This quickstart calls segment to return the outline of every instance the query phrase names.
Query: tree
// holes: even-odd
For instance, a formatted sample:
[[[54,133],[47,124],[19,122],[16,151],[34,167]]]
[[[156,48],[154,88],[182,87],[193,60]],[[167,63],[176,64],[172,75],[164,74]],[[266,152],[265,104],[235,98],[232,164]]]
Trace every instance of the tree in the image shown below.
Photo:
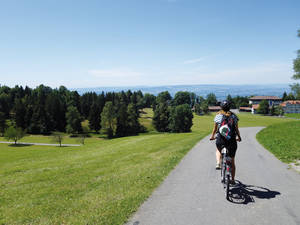
[[[89,126],[82,126],[82,131],[79,136],[79,140],[82,145],[86,144],[85,143],[85,140],[88,136],[89,138],[89,133],[90,131]]]
[[[292,78],[296,80],[300,79],[300,50],[298,50],[297,53],[297,57],[293,62],[293,68],[295,73],[294,74]],[[296,84],[291,85],[291,88],[294,93],[295,97],[298,99],[300,99],[300,84],[298,83],[294,83]],[[298,37],[300,37],[300,30],[298,30]]]
[[[138,119],[138,114],[136,112],[136,106],[132,103],[128,105],[127,113],[128,115],[128,134],[131,135],[135,135],[139,133],[141,126]]]
[[[4,133],[7,126],[6,127],[6,122],[5,113],[0,111],[0,135],[2,136]]]
[[[215,106],[217,103],[217,99],[215,94],[213,93],[209,93],[207,96],[206,100],[209,106]]]
[[[81,122],[81,117],[76,107],[72,106],[69,106],[67,110],[66,116],[67,124],[66,129],[67,133],[80,133],[82,131]]]
[[[269,104],[267,100],[264,100],[260,102],[258,110],[258,113],[261,114],[267,115],[269,112]]]
[[[108,138],[112,138],[114,136],[116,129],[116,118],[115,111],[113,105],[111,101],[109,101],[105,103],[105,105],[101,114],[101,124],[102,128],[105,132],[107,134]]]
[[[172,133],[173,132],[190,132],[193,124],[192,120],[193,118],[193,114],[189,105],[188,104],[184,104],[172,108],[170,116],[170,122],[169,127]]]
[[[291,89],[294,94],[295,98],[296,99],[300,99],[300,84],[298,83],[294,83],[296,84],[291,85]]]
[[[21,129],[23,128],[17,128],[10,126],[10,127],[6,129],[4,136],[5,136],[5,139],[9,140],[13,140],[16,145],[17,143],[17,141],[23,138],[25,134],[25,132]]]
[[[59,143],[60,147],[62,146],[62,142],[64,138],[63,134],[59,132],[54,132],[51,137],[53,142],[58,143]]]
[[[201,110],[201,106],[198,102],[196,105],[195,103],[195,113],[198,115],[202,115],[203,113],[202,108]]]
[[[116,136],[119,137],[123,137],[128,135],[129,133],[128,115],[127,108],[126,104],[123,101],[119,106],[117,112],[116,121]],[[133,113],[136,114],[135,108]]]
[[[186,104],[191,105],[191,96],[189,92],[184,92],[180,91],[176,93],[174,98],[173,100],[173,104],[171,105],[176,106],[183,104]]]
[[[273,104],[270,110],[270,114],[273,116],[277,115],[276,114],[276,109],[274,105],[275,104]]]
[[[26,114],[26,110],[25,105],[24,105],[22,100],[21,99],[17,99],[15,100],[14,111],[15,112],[14,117],[15,123],[17,127],[22,127],[20,128],[25,129],[27,126],[25,119]]]
[[[200,106],[201,106],[201,109],[204,114],[209,114],[209,107],[207,102],[205,101],[203,101]]]
[[[230,96],[232,95],[228,95],[226,99],[230,104],[230,108],[234,109],[235,108],[236,108],[235,102],[234,102],[232,97]]]
[[[149,108],[153,106],[153,104],[155,104],[156,97],[154,95],[147,93],[144,95],[143,102],[143,107],[145,108]]]
[[[162,102],[158,104],[154,112],[153,121],[152,120],[153,125],[157,131],[162,132],[168,132],[169,130],[168,125],[169,127],[169,121],[170,111],[167,102]]]
[[[101,116],[101,110],[99,105],[95,103],[94,102],[90,110],[89,117],[89,124],[90,128],[96,131],[97,134],[98,132],[101,128],[101,119],[100,114]]]
[[[172,98],[169,92],[167,91],[163,91],[165,92],[160,92],[157,97],[156,100],[158,104],[162,102],[166,102],[169,103],[172,99]]]

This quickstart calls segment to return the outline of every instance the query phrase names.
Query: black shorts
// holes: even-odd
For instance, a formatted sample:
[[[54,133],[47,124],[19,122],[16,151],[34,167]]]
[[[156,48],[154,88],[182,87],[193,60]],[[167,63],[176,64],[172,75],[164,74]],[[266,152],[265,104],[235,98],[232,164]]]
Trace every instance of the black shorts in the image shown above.
[[[234,158],[236,153],[237,147],[237,142],[235,137],[231,138],[232,139],[227,140],[222,136],[219,134],[218,133],[216,140],[216,144],[217,148],[221,153],[221,151],[225,146],[228,150],[228,155],[233,158],[233,156]]]

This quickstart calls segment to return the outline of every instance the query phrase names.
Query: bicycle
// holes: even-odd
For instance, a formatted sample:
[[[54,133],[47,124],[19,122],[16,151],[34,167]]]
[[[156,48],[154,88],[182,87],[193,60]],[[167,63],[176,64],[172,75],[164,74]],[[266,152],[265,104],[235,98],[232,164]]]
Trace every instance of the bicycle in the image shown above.
[[[225,191],[225,196],[228,201],[229,199],[229,187],[232,180],[232,158],[229,156],[227,156],[228,152],[227,148],[225,147],[224,147],[221,152],[222,157],[221,158],[222,161],[221,166],[221,181],[223,184]]]
[[[230,184],[232,181],[232,158],[226,154],[228,154],[228,149],[225,147],[224,146],[221,152],[221,184],[222,182],[225,190],[225,196],[228,201],[229,199],[229,190]],[[211,140],[211,141],[216,139],[214,138],[209,140]]]

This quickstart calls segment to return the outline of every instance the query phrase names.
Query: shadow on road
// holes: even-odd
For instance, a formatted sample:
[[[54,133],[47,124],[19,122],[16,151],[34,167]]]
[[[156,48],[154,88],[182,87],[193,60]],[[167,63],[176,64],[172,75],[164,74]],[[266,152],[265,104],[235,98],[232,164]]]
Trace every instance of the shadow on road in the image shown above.
[[[229,201],[236,204],[243,204],[254,203],[256,198],[257,199],[269,199],[274,198],[277,196],[275,195],[280,195],[280,192],[274,191],[272,191],[266,188],[257,186],[244,184],[236,179],[236,185],[230,188],[230,192]]]

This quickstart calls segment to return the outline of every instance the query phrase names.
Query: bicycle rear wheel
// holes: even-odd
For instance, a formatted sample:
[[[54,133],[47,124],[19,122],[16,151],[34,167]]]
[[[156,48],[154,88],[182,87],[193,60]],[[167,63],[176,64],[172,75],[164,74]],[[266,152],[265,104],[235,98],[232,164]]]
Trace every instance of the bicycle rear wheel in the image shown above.
[[[226,199],[229,200],[229,188],[230,180],[230,176],[228,173],[226,176],[225,182],[226,180],[226,187],[225,185],[226,191],[225,190]]]

